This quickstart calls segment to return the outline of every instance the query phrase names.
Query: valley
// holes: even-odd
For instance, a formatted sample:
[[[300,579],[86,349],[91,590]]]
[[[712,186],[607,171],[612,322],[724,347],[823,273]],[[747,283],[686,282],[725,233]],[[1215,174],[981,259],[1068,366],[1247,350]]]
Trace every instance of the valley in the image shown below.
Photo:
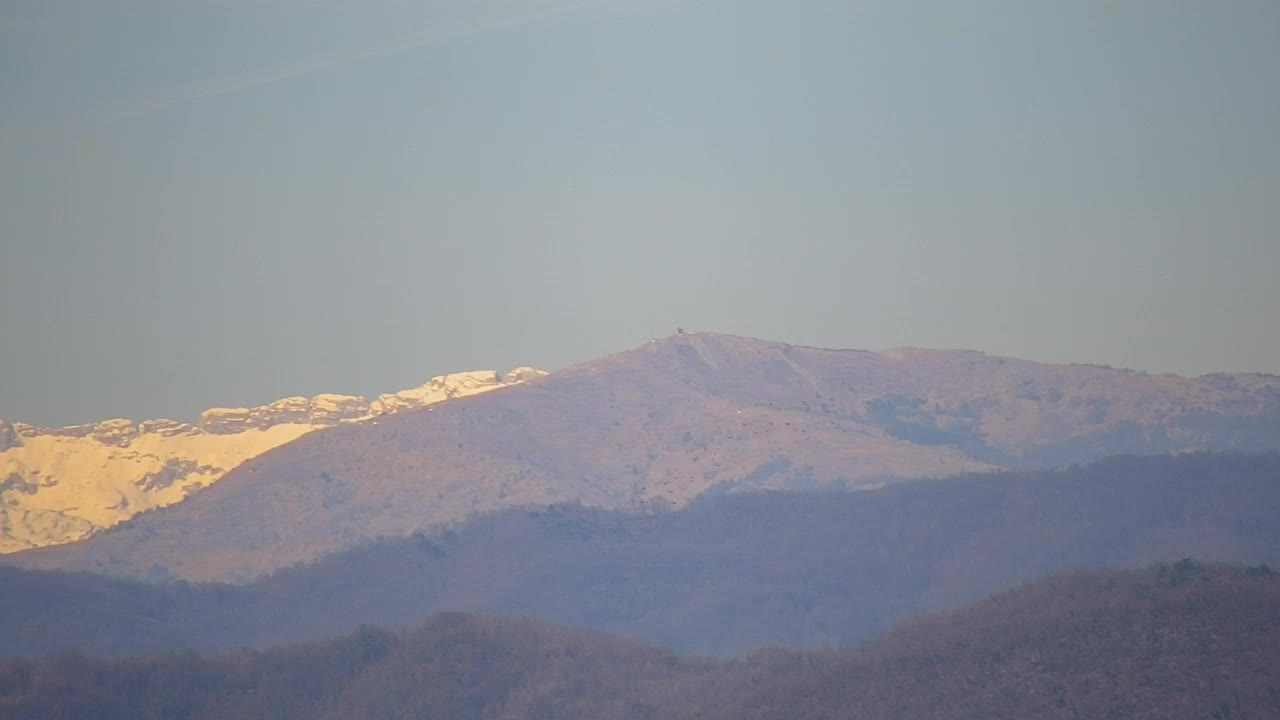
[[[1280,503],[1280,455],[1191,454],[1178,457],[1114,458],[1073,470],[993,473],[898,484],[867,491],[729,494],[698,500],[682,510],[635,513],[566,505],[489,513],[440,531],[372,542],[240,585],[133,581],[95,575],[0,568],[0,657],[79,651],[102,656],[191,650],[212,652],[325,639],[365,626],[413,627],[433,611],[460,610],[509,617],[536,617],[583,629],[624,635],[694,655],[727,657],[774,644],[807,649],[862,643],[918,612],[947,610],[1049,574],[1078,569],[1137,568],[1187,557],[1280,566],[1280,525],[1273,520]]]
[[[1135,571],[1062,574],[1027,584],[950,613],[913,618],[866,646],[807,653],[775,648],[723,663],[684,657],[648,645],[527,620],[499,620],[462,613],[438,613],[411,630],[394,633],[367,626],[340,640],[207,658],[188,654],[106,660],[70,655],[43,660],[0,661],[0,716],[14,720],[222,718],[361,718],[446,717],[461,720],[530,718],[818,720],[837,717],[960,720],[997,717],[1033,717],[1052,720],[1123,715],[1136,720],[1270,717],[1278,699],[1273,669],[1280,661],[1280,631],[1273,619],[1280,596],[1280,576],[1270,569],[1183,561]]]

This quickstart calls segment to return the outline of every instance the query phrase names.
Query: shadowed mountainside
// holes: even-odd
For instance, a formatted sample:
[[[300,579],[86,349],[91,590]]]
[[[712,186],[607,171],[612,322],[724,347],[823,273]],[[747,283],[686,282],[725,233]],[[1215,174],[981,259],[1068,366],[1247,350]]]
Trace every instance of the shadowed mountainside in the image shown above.
[[[794,720],[848,718],[872,720],[986,720],[990,718],[1179,720],[1268,718],[1280,716],[1280,684],[1273,671],[1280,659],[1280,625],[1275,622],[1280,593],[1280,576],[1267,567],[1223,568],[1185,560],[1138,572],[1076,573],[1048,578],[951,613],[906,622],[863,650],[813,656],[777,652],[760,654],[729,674],[690,716],[708,720]]]
[[[925,478],[1004,467],[1027,468],[1091,461],[1113,453],[1160,453],[1201,449],[1280,450],[1280,377],[1217,375],[1195,379],[1086,366],[1053,366],[957,351],[897,350],[880,353],[822,350],[722,335],[682,334],[578,366],[524,385],[354,425],[314,432],[245,463],[213,486],[174,507],[147,513],[86,542],[28,551],[3,560],[27,567],[239,581],[383,535],[403,535],[493,509],[570,502],[619,510],[683,505],[704,494],[745,490],[865,487],[894,478]]]
[[[1267,568],[1206,566],[1188,560],[1136,572],[1079,573],[1048,578],[950,614],[912,620],[866,648],[808,654],[773,649],[723,665],[685,658],[641,644],[520,621],[501,621],[454,613],[437,615],[412,632],[393,634],[367,627],[340,641],[213,658],[190,655],[96,661],[73,655],[40,661],[0,661],[0,716],[18,720],[191,718],[359,718],[444,717],[460,720],[533,718],[803,720],[854,717],[871,719],[976,720],[997,717],[1058,719],[1114,717],[1177,720],[1274,717],[1280,710],[1280,687],[1273,670],[1280,665],[1279,577]]]
[[[1140,567],[1166,558],[1193,557],[1280,565],[1280,456],[1191,455],[1174,458],[1115,458],[1085,468],[986,475],[901,484],[859,493],[757,494],[711,497],[680,511],[640,515],[573,506],[485,515],[442,534],[390,540],[324,558],[244,586],[171,584],[154,585],[95,576],[0,569],[0,655],[25,655],[73,649],[95,654],[143,653],[182,649],[217,650],[333,637],[363,624],[410,626],[437,610],[479,611],[499,615],[540,617],[573,626],[624,634],[684,651],[724,656],[773,643],[812,648],[863,640],[917,611],[949,608],[1043,575],[1071,568]]]

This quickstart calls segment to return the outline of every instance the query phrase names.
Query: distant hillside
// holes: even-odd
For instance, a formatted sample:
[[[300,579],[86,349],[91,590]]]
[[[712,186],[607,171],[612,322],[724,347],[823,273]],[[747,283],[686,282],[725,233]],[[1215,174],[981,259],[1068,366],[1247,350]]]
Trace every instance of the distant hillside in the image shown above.
[[[288,397],[254,408],[210,408],[194,423],[163,419],[139,422],[121,419],[57,428],[44,428],[0,419],[0,554],[80,540],[147,510],[175,503],[210,485],[245,460],[321,428],[378,419],[397,412],[497,389],[544,376],[544,371],[518,367],[500,378],[494,371],[474,371],[438,376],[420,386],[382,395],[371,401],[359,396],[323,394],[312,397]]]
[[[1280,717],[1280,622],[1280,576],[1267,567],[1227,568],[1185,560],[1139,572],[1077,573],[1045,579],[953,613],[906,622],[864,650],[814,656],[772,652],[760,654],[725,673],[695,712],[672,716],[708,720],[800,720],[842,718],[865,720],[988,720],[992,718],[1170,720],[1262,719]]]
[[[437,615],[415,631],[396,635],[368,627],[341,641],[214,658],[187,655],[97,661],[73,655],[42,661],[0,661],[0,716],[11,720],[265,718],[448,718],[452,720],[506,720],[520,718],[811,720],[835,718],[941,720],[1120,718],[1139,720],[1190,720],[1276,717],[1280,712],[1280,688],[1274,670],[1280,666],[1280,577],[1268,569],[1210,566],[1184,561],[1139,572],[1065,575],[1026,586],[955,613],[911,621],[865,649],[809,654],[772,650],[724,665],[686,659],[643,645],[521,621],[500,621],[453,613]]]
[[[520,621],[497,621],[455,613],[436,615],[412,633],[397,635],[368,627],[341,641],[212,659],[188,655],[104,662],[68,655],[42,663],[0,662],[0,716],[9,720],[57,720],[76,718],[103,720],[175,720],[209,718],[244,720],[418,718],[476,719],[637,717],[633,712],[645,698],[663,696],[661,688],[678,685],[685,674],[702,670],[699,664],[647,646]]]
[[[1045,365],[962,351],[897,350],[878,353],[813,349],[722,335],[682,334],[553,374],[539,382],[356,424],[314,432],[245,463],[214,485],[178,505],[141,515],[113,531],[73,545],[23,552],[11,560],[26,567],[99,571],[142,577],[169,573],[192,580],[242,580],[381,536],[401,536],[495,509],[569,502],[623,510],[683,506],[705,494],[764,489],[858,488],[904,478],[925,478],[1001,468],[1031,468],[1088,462],[1115,453],[1149,454],[1207,449],[1253,451],[1280,450],[1280,377],[1218,375],[1195,379],[1086,366]]]
[[[96,654],[260,646],[337,636],[363,624],[411,626],[438,609],[545,618],[572,626],[623,634],[688,652],[725,656],[773,643],[812,648],[864,640],[918,611],[949,608],[1052,572],[1073,568],[1140,567],[1162,559],[1189,556],[1280,566],[1280,456],[1190,455],[1177,457],[1115,459],[1066,471],[1006,473],[902,484],[860,493],[758,494],[704,499],[681,511],[639,515],[572,506],[511,511],[476,519],[445,533],[392,540],[335,555],[244,586],[152,585],[87,575],[0,570],[0,655],[24,655],[74,649]]]

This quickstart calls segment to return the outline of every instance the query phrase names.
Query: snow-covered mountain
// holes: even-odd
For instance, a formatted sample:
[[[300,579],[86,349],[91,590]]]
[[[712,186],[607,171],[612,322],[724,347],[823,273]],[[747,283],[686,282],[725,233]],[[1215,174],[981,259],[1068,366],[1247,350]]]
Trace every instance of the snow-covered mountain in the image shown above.
[[[897,481],[1006,469],[1041,469],[1089,463],[1111,455],[1156,455],[1203,451],[1280,452],[1280,376],[1216,375],[1192,378],[1085,365],[1051,365],[961,350],[895,349],[878,352],[822,349],[727,335],[682,333],[561,370],[545,379],[455,402],[312,433],[241,464],[215,485],[183,502],[144,515],[84,541],[10,554],[2,561],[28,568],[74,570],[145,577],[240,581],[383,537],[433,531],[491,511],[566,503],[625,510],[681,508],[703,497],[760,491],[866,489]],[[906,528],[932,520],[922,517],[907,521]]]
[[[367,422],[386,415],[525,382],[547,374],[535,368],[518,367],[501,376],[493,371],[470,371],[437,376],[420,386],[382,395],[371,401],[361,396],[330,394],[288,397],[252,408],[209,408],[193,423],[162,419],[139,422],[124,419],[47,429],[0,418],[0,553],[75,541],[125,520],[142,511],[175,503],[216,481],[240,463],[315,430],[341,424]]]

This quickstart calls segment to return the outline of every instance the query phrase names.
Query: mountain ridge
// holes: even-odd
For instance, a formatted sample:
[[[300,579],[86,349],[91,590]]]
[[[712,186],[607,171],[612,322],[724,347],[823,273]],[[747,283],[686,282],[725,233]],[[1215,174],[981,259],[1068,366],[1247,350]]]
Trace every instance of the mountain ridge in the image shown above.
[[[133,517],[136,513],[177,502],[215,482],[241,462],[321,428],[363,422],[458,397],[474,395],[536,379],[548,373],[529,367],[517,367],[500,376],[494,371],[468,371],[435,376],[422,385],[368,399],[360,396],[325,393],[311,397],[293,396],[250,408],[208,408],[193,423],[163,418],[136,422],[123,418],[59,427],[42,427],[0,419],[0,554],[77,540]]]
[[[140,516],[116,531],[73,546],[33,551],[14,561],[37,567],[104,568],[144,577],[157,566],[187,579],[245,579],[382,535],[404,535],[489,510],[570,502],[608,508],[682,507],[703,494],[773,489],[866,488],[887,482],[993,470],[1059,467],[1116,454],[1157,454],[1207,450],[1262,452],[1280,449],[1280,377],[1216,375],[1198,379],[1083,366],[1047,365],[966,351],[829,351],[735,336],[683,333],[569,367],[535,383],[388,416],[372,424],[344,424],[307,435],[254,458],[186,502]]]

